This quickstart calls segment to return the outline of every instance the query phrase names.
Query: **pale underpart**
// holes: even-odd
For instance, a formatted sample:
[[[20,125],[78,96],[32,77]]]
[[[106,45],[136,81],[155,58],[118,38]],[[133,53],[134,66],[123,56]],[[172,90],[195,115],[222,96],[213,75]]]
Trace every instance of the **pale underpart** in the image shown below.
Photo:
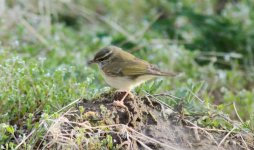
[[[156,76],[150,75],[143,75],[138,77],[134,79],[129,78],[131,77],[125,76],[118,76],[120,77],[113,76],[113,77],[105,75],[105,72],[104,74],[102,70],[102,72],[103,76],[107,84],[108,84],[112,87],[117,89],[121,91],[131,91],[133,89],[146,81],[147,81],[155,77]]]

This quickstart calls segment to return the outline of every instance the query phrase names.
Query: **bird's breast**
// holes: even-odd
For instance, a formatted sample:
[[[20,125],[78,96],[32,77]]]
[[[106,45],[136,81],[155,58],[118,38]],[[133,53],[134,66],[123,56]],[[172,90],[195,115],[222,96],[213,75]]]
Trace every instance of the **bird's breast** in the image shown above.
[[[131,78],[127,76],[109,76],[104,73],[103,72],[103,76],[107,84],[114,88],[118,89],[119,90],[129,91],[133,89],[146,81],[151,79],[155,76],[146,75],[144,76],[140,76],[134,79]]]

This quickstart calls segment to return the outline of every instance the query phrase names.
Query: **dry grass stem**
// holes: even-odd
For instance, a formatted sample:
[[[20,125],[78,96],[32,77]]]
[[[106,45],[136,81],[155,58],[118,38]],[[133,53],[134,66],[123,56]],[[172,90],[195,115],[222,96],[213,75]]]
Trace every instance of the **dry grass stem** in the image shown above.
[[[28,30],[29,31],[43,44],[48,47],[49,45],[48,41],[40,34],[34,29],[35,28],[31,26],[25,19],[21,18],[19,19],[20,21],[20,23],[24,25]]]
[[[241,139],[243,142],[246,149],[247,150],[249,150],[249,148],[246,142],[242,136],[242,134],[240,134]]]
[[[237,127],[233,127],[224,137],[220,142],[218,146],[219,148],[221,146],[226,139],[236,128]]]
[[[218,143],[215,139],[212,134],[203,129],[199,127],[195,124],[190,121],[185,119],[184,121],[192,125],[201,130],[209,136],[212,141],[213,139],[213,141],[217,146],[218,144]]]
[[[243,121],[238,113],[238,112],[234,101],[233,104],[234,110],[237,116],[241,123],[245,123]]]

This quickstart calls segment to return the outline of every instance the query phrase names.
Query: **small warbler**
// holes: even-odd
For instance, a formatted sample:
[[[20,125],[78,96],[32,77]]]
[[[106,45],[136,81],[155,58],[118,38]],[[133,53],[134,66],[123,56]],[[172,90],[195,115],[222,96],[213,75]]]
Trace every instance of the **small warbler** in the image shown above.
[[[88,61],[88,64],[97,63],[102,73],[105,80],[110,86],[119,90],[120,91],[124,91],[126,92],[122,99],[118,101],[114,101],[113,103],[115,106],[126,107],[124,104],[124,100],[128,94],[132,94],[129,92],[134,88],[140,85],[140,84],[157,76],[173,76],[177,75],[175,73],[167,72],[162,71],[155,66],[141,59],[140,59],[116,46],[108,46],[104,48],[103,48],[97,52],[92,60]]]

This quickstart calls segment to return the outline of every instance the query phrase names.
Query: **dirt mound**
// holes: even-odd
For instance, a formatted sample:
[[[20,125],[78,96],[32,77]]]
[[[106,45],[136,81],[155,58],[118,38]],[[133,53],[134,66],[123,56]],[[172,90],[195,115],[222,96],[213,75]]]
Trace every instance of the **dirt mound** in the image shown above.
[[[242,139],[236,134],[225,132],[220,132],[220,130],[216,130],[209,132],[195,125],[195,120],[187,120],[186,117],[157,101],[155,97],[138,97],[132,98],[128,97],[124,102],[128,109],[118,108],[112,105],[113,99],[120,99],[124,93],[120,93],[118,94],[103,94],[97,100],[89,101],[84,99],[78,102],[76,107],[57,120],[49,129],[45,141],[50,141],[50,147],[60,148],[67,147],[75,149],[83,148],[92,149],[99,149],[103,148],[112,149],[160,149],[164,150],[173,149],[244,149],[246,147],[253,149],[253,147],[247,146],[249,140],[250,141],[254,138],[245,134],[244,140]]]

